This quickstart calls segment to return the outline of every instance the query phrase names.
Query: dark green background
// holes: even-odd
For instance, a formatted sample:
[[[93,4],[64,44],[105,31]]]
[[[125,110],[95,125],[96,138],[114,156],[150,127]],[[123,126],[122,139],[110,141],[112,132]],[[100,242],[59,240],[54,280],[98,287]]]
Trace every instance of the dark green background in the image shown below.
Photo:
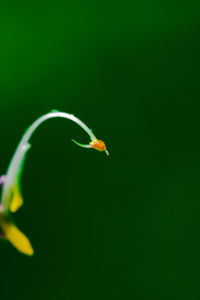
[[[84,144],[89,141],[87,136],[77,125],[62,119],[54,119],[43,125],[32,138],[32,148],[28,155],[23,175],[22,184],[25,205],[14,217],[17,224],[29,237],[35,249],[35,256],[31,258],[22,255],[7,243],[0,244],[1,299],[70,299],[102,300],[107,299],[200,299],[200,198],[199,85],[199,8],[191,1],[187,4],[180,1],[76,1],[42,1],[8,1],[0,7],[0,126],[1,138],[0,161],[1,173],[5,172],[12,155],[26,127],[38,117],[52,109],[73,113],[94,130],[95,135],[105,141],[110,152],[109,158],[104,154],[79,148],[70,141],[71,136]]]

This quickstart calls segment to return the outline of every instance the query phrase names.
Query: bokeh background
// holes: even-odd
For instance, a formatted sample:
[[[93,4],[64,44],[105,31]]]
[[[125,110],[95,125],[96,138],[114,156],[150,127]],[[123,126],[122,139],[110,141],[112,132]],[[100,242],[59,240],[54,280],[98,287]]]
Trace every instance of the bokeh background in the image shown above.
[[[79,148],[69,140],[74,138],[83,143],[88,143],[88,136],[75,124],[62,119],[54,119],[40,127],[31,140],[32,148],[27,157],[22,182],[25,204],[14,216],[15,222],[29,237],[35,249],[35,256],[31,258],[22,255],[7,243],[0,243],[1,299],[67,299],[71,300],[80,299],[94,300],[111,299],[200,299],[200,207],[199,76],[199,8],[193,2],[167,1],[56,1],[9,1],[1,3],[0,16],[0,106],[1,116],[0,120],[1,136],[0,163],[1,173],[5,173],[9,162],[25,128],[41,115],[52,109],[73,113],[93,129],[96,136],[106,142],[110,155],[108,159],[105,154]]]

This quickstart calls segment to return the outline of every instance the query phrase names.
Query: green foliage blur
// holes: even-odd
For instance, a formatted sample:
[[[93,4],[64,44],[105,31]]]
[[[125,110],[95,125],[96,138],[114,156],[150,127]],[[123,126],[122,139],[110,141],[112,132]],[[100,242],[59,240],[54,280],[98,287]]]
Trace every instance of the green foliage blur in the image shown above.
[[[40,127],[31,140],[32,147],[27,157],[22,180],[22,187],[25,204],[14,216],[15,223],[31,239],[36,255],[32,258],[21,255],[8,243],[0,243],[1,289],[1,299],[30,300],[40,299],[95,300],[200,299],[199,282],[200,256],[200,204],[199,79],[199,7],[192,2],[164,1],[56,1],[7,1],[1,3],[0,16],[0,122],[1,134],[0,167],[3,175],[24,130],[37,118],[52,109],[73,113],[91,127],[98,138],[104,140],[110,152],[109,158],[103,153],[79,148],[69,140],[73,138],[83,143],[89,142],[88,137],[79,127],[69,121],[58,119],[52,120]]]

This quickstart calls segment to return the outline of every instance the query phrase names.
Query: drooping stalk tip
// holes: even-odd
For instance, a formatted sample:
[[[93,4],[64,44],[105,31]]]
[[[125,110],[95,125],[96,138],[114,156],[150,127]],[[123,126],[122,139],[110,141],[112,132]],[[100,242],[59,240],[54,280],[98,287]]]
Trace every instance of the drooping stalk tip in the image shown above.
[[[27,153],[27,152],[30,148],[30,144],[29,141],[33,134],[40,125],[47,120],[53,118],[63,118],[68,119],[74,122],[84,129],[83,130],[89,135],[91,141],[95,144],[90,146],[93,148],[97,150],[102,151],[106,150],[106,146],[104,150],[101,150],[101,144],[99,149],[98,147],[98,141],[93,132],[89,129],[87,125],[83,123],[80,119],[71,114],[55,111],[44,115],[36,120],[26,131],[21,140],[17,148],[8,168],[6,178],[7,176],[7,179],[3,187],[2,199],[2,203],[7,207],[6,203],[8,198],[8,193],[10,185],[10,184],[19,179],[19,175],[22,173],[25,160]],[[79,146],[84,147],[84,145],[77,143]]]
[[[83,144],[79,143],[73,139],[71,139],[75,144],[81,147],[85,148],[89,149],[87,148],[95,149],[101,152],[106,151],[104,152],[108,155],[106,156],[109,156],[109,152],[107,150],[104,142],[100,140],[91,140],[93,141],[88,144],[90,145],[86,144]]]
[[[8,167],[7,171],[6,176],[0,178],[0,185],[3,185],[2,195],[1,199],[0,208],[0,233],[2,232],[3,236],[9,240],[13,245],[15,247],[21,252],[28,255],[32,255],[34,252],[30,243],[28,239],[12,222],[9,217],[10,212],[13,213],[17,211],[23,204],[23,200],[20,188],[21,178],[26,157],[27,153],[31,146],[29,142],[33,134],[40,125],[47,120],[53,118],[63,118],[68,119],[74,122],[80,126],[90,136],[91,142],[87,145],[81,144],[73,140],[78,146],[86,148],[91,148],[95,149],[99,151],[105,151],[108,156],[108,152],[104,142],[97,139],[91,130],[79,119],[73,115],[67,113],[56,111],[55,110],[42,116],[35,121],[25,132],[20,141]]]

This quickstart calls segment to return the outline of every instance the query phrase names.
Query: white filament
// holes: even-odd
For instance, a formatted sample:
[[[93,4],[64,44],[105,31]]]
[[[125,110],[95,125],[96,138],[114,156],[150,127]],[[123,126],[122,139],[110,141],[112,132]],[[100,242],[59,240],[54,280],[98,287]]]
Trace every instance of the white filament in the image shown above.
[[[2,204],[5,210],[8,210],[10,198],[9,195],[10,190],[14,184],[19,184],[19,182],[23,168],[24,160],[25,162],[26,155],[31,146],[29,143],[29,141],[33,134],[36,129],[45,121],[52,118],[56,118],[58,117],[67,119],[71,120],[76,123],[83,128],[90,137],[91,141],[93,141],[97,140],[97,139],[89,128],[80,120],[76,117],[74,115],[62,112],[55,111],[44,115],[36,120],[26,131],[17,147],[12,159],[7,170],[6,176],[6,180],[3,186],[2,195],[2,200],[1,204]]]

